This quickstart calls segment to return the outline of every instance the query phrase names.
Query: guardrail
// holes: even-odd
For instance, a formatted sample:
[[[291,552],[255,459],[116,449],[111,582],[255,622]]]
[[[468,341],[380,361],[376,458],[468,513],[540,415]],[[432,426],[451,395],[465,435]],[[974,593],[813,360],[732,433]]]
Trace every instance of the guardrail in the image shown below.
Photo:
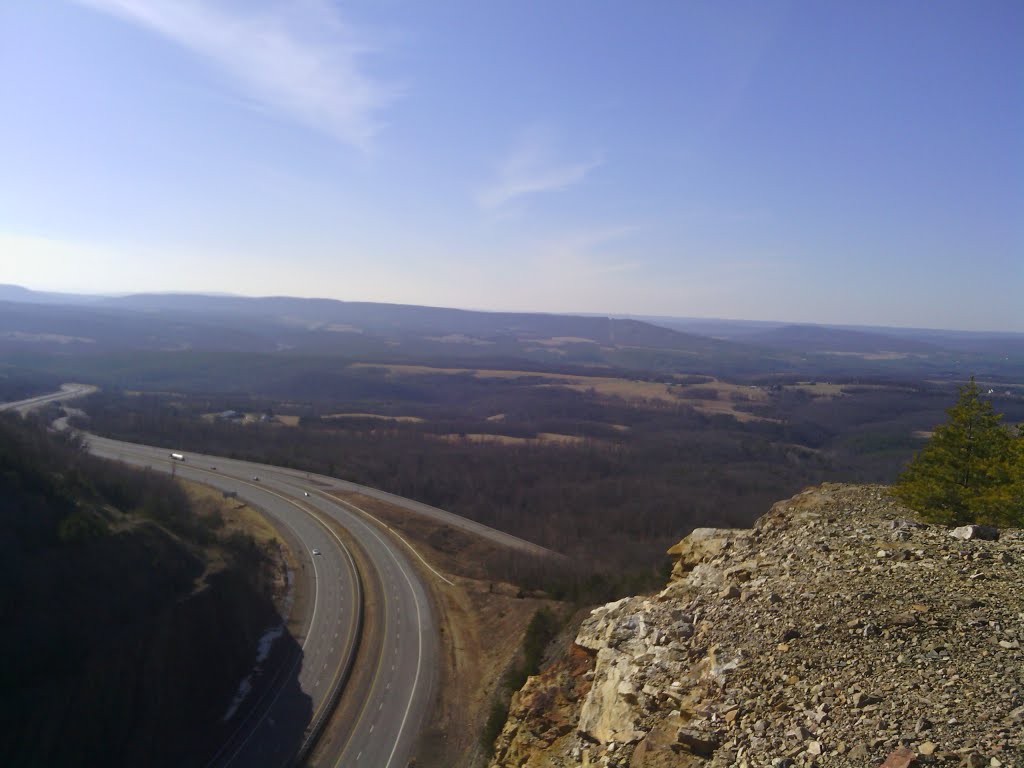
[[[326,705],[322,707],[320,713],[305,731],[306,735],[291,765],[298,766],[303,764],[318,741],[329,717],[333,712],[343,691],[351,676],[362,640],[363,629],[364,595],[362,576],[348,547],[343,544],[342,546],[355,574],[356,599],[355,603],[357,612],[355,624],[355,639],[350,648],[348,656],[345,660],[342,670],[326,700]]]

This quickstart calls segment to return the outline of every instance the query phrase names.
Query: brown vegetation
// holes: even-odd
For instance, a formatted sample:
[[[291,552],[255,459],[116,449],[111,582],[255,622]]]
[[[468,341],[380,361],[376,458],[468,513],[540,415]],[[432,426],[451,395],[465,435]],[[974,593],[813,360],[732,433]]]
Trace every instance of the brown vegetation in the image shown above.
[[[432,718],[422,733],[416,764],[422,768],[471,768],[485,757],[478,740],[500,680],[520,653],[525,630],[536,610],[547,607],[564,613],[566,608],[539,593],[525,593],[521,587],[507,581],[509,553],[490,541],[447,526],[438,527],[436,523],[413,512],[361,494],[337,493],[338,498],[353,503],[396,531],[434,568],[453,584],[446,583],[422,565],[416,556],[409,557],[433,596],[435,607],[440,614],[442,662],[439,691]]]

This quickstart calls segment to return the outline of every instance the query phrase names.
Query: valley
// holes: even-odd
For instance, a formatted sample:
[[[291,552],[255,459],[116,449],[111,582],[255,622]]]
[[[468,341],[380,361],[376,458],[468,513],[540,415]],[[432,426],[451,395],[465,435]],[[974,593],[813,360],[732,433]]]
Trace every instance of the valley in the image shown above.
[[[826,481],[892,483],[902,466],[928,439],[962,377],[955,356],[972,352],[916,346],[907,354],[886,335],[852,332],[781,333],[777,349],[695,336],[635,321],[564,317],[494,316],[472,333],[464,313],[382,306],[358,318],[351,309],[289,302],[287,321],[241,299],[215,311],[205,299],[142,297],[100,310],[88,306],[59,311],[5,305],[24,329],[0,339],[7,349],[1,380],[46,422],[58,420],[84,432],[99,454],[202,483],[253,505],[289,543],[300,608],[284,624],[296,648],[290,686],[310,703],[296,709],[291,695],[259,697],[249,726],[223,745],[214,763],[277,765],[287,753],[318,766],[365,757],[386,766],[414,757],[420,766],[474,768],[487,763],[515,691],[539,670],[545,646],[575,629],[592,605],[662,588],[672,564],[665,551],[695,528],[748,528],[777,500]],[[1014,377],[1023,363],[1009,345],[977,354],[987,395],[1011,422],[1024,419],[1024,393]],[[389,649],[406,667],[392,669],[407,703],[396,702],[386,674]],[[90,343],[71,342],[69,326],[94,322]],[[387,692],[377,708],[384,720],[368,716],[367,702]],[[83,382],[53,394],[55,377]],[[335,642],[332,620],[345,629],[347,646]],[[344,336],[342,343],[323,346],[323,333]],[[207,350],[185,340],[201,331]],[[279,743],[285,722],[294,735]],[[61,354],[37,346],[60,343]],[[131,320],[131,333],[114,332]]]

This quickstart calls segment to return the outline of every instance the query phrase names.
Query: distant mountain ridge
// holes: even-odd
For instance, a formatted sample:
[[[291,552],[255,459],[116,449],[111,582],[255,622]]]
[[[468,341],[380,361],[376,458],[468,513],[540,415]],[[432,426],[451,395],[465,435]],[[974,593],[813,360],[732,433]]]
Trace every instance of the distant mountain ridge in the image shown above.
[[[900,336],[814,325],[789,325],[752,334],[748,337],[749,341],[769,348],[832,353],[879,353],[890,352],[927,354],[940,351],[940,347],[934,344]]]
[[[706,318],[635,316],[636,319],[686,332],[773,349],[806,352],[876,353],[891,352],[927,354],[941,352],[962,352],[1024,354],[1024,333],[1009,331],[969,331],[907,327],[821,324]]]
[[[36,292],[18,286],[0,285],[0,353],[30,358],[52,371],[54,356],[92,356],[144,352],[162,355],[172,353],[314,356],[369,362],[406,362],[477,367],[596,368],[745,377],[806,375],[812,378],[920,374],[958,379],[975,372],[1013,380],[1024,372],[1024,334],[853,327],[726,320],[484,311],[329,299],[171,293],[94,296]],[[263,367],[280,364],[268,358]]]
[[[136,329],[120,329],[134,345],[142,342],[137,331],[149,327],[144,336],[165,349],[175,329],[186,334],[190,327],[211,326],[266,338],[268,351],[284,346],[323,346],[324,335],[336,341],[346,335],[365,334],[388,337],[415,335],[430,340],[445,339],[450,347],[460,337],[495,343],[504,339],[528,344],[535,339],[559,347],[581,344],[615,347],[641,347],[700,353],[729,349],[733,344],[630,319],[535,313],[488,312],[423,306],[282,297],[257,298],[192,294],[136,294],[118,297],[80,297],[68,294],[39,294],[12,286],[1,286],[0,299],[6,301],[0,312],[6,330],[22,325],[22,332],[84,337],[86,328],[100,334],[105,342],[116,343],[110,334],[111,313],[133,312]],[[186,340],[193,347],[197,340]]]

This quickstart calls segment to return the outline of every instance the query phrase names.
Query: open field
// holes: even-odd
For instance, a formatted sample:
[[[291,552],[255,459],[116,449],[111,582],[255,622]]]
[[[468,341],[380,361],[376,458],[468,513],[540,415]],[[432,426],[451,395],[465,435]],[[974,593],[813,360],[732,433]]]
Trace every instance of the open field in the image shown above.
[[[355,419],[374,419],[399,422],[415,423],[425,421],[421,417],[411,416],[395,416],[367,413],[333,413],[321,416],[321,419],[327,421],[332,420]]]
[[[871,380],[774,374],[750,381],[699,374],[648,374],[645,379],[617,370],[589,376],[577,365],[565,370],[530,371],[512,363],[469,366],[373,363],[364,359],[313,379],[298,374],[273,394],[205,393],[189,398],[159,396],[131,397],[101,390],[83,405],[94,431],[180,450],[203,450],[314,471],[397,493],[496,527],[584,561],[601,571],[603,581],[584,588],[611,600],[624,578],[648,578],[665,549],[695,526],[745,525],[775,500],[821,481],[891,482],[934,425],[942,422],[955,394],[952,384],[903,379]],[[267,422],[215,421],[201,416],[229,409],[246,414],[272,413],[297,425],[294,429]],[[1024,419],[1024,397],[999,395],[997,407],[1013,424]],[[583,590],[575,581],[564,589]],[[595,562],[593,551],[608,553]]]
[[[513,370],[433,367],[420,365],[354,363],[353,368],[385,369],[390,375],[471,375],[475,378],[512,380],[517,379],[540,379],[546,382],[527,385],[538,387],[556,387],[607,397],[619,398],[633,405],[641,406],[647,403],[689,406],[710,415],[729,414],[742,421],[761,421],[770,419],[746,412],[740,406],[746,402],[764,402],[769,398],[761,388],[728,383],[710,377],[706,383],[690,385],[605,376],[594,376]]]
[[[576,378],[586,378],[577,376],[570,376],[556,373],[501,369],[437,367],[423,365],[357,362],[352,364],[350,368],[363,368],[382,369],[394,374],[408,374],[412,375],[433,374],[471,374],[476,377],[483,378],[511,378],[534,377],[555,379]]]
[[[594,344],[593,340],[588,338],[568,336],[558,336],[549,338],[526,338],[521,341],[538,344],[542,346],[559,346],[577,343]]]
[[[889,351],[869,352],[837,351],[824,351],[823,354],[836,356],[851,357],[867,361],[883,361],[902,360],[910,358],[923,358],[925,355],[917,353]]]
[[[450,433],[435,436],[439,439],[450,441],[456,441],[465,440],[471,442],[493,442],[505,445],[528,445],[535,444],[576,445],[583,443],[585,438],[579,436],[555,433],[538,433],[536,437],[528,438],[497,434],[479,433],[461,433],[457,434]]]
[[[279,414],[263,420],[263,414],[247,412],[241,414],[237,421],[243,424],[251,424],[263,422],[272,425],[294,427],[298,427],[300,416],[292,414]],[[220,414],[219,412],[213,412],[200,414],[202,419],[209,422],[217,421]]]

